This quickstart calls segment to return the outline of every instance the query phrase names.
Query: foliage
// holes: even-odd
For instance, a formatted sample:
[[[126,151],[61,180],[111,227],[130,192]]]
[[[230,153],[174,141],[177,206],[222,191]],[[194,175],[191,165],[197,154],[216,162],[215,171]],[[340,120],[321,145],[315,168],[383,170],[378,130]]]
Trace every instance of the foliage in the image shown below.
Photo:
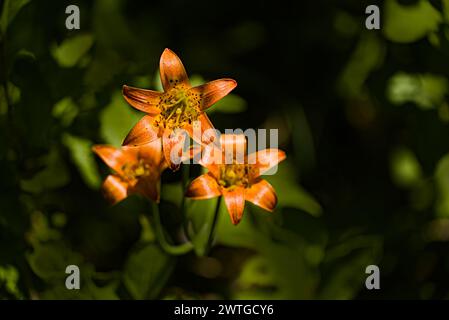
[[[174,298],[287,299],[448,298],[449,200],[449,114],[448,93],[449,1],[387,0],[380,4],[383,22],[381,31],[367,31],[364,27],[366,0],[296,2],[297,8],[279,4],[245,5],[240,1],[212,10],[210,2],[161,2],[109,0],[78,1],[81,12],[81,31],[65,29],[65,1],[0,0],[0,243],[0,299],[170,299]],[[208,255],[206,247],[215,200],[186,201],[189,225],[198,235],[193,252],[183,256],[171,256],[158,245],[148,203],[136,195],[113,207],[107,205],[98,189],[108,170],[90,151],[92,144],[105,143],[117,146],[141,115],[128,106],[119,92],[124,84],[160,90],[157,59],[166,46],[180,53],[196,84],[225,75],[237,79],[240,86],[208,111],[218,128],[279,128],[279,145],[289,157],[269,180],[278,191],[279,205],[273,214],[248,204],[241,224],[233,226],[223,205],[220,210],[215,244]],[[181,172],[163,175],[161,221],[174,241],[179,241],[178,231],[183,219],[180,213]],[[367,291],[364,286],[366,265],[378,264],[382,273],[380,291]],[[65,289],[65,267],[71,263],[81,267],[81,291]],[[193,166],[190,179],[198,175],[201,169]]]

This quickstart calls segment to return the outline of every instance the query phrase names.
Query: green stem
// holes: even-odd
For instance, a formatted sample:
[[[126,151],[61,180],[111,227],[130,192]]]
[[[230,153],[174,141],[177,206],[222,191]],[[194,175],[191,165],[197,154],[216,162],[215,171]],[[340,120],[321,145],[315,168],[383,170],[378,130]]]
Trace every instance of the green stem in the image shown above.
[[[193,249],[193,245],[190,241],[179,245],[173,245],[167,242],[167,240],[165,237],[165,233],[163,228],[161,224],[159,208],[158,204],[152,201],[152,211],[156,234],[158,240],[163,250],[170,254],[175,255],[181,255],[185,254],[189,252]]]
[[[185,234],[187,238],[192,239],[193,235],[189,231],[188,224],[189,226],[189,221],[185,208],[185,199],[186,199],[185,195],[190,178],[190,166],[186,165],[185,164],[182,168],[182,191],[183,195],[180,206],[181,210],[181,213],[183,221],[183,229]]]
[[[207,252],[209,252],[212,246],[213,240],[214,240],[215,232],[219,214],[220,209],[222,200],[222,196],[217,199],[215,211],[213,216],[212,219],[209,236],[208,237],[207,248]]]

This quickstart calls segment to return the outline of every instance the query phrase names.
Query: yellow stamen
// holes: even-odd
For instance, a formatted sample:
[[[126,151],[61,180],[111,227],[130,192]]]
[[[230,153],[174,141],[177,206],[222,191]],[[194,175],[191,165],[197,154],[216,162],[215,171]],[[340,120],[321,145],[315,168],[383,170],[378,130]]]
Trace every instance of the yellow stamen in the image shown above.
[[[250,180],[249,174],[251,169],[249,164],[228,164],[221,166],[220,173],[219,184],[226,188],[237,186],[248,187]]]
[[[199,102],[200,100],[198,94],[190,92],[187,88],[180,86],[172,88],[170,91],[164,93],[161,98],[159,107],[162,111],[155,119],[155,125],[165,128],[175,129],[183,127],[186,123],[190,124],[196,120],[200,114]]]
[[[132,164],[125,164],[122,168],[122,170],[124,174],[124,178],[130,181],[133,181],[142,177],[150,175],[151,171],[150,165],[147,163],[142,159],[140,159],[139,162]]]

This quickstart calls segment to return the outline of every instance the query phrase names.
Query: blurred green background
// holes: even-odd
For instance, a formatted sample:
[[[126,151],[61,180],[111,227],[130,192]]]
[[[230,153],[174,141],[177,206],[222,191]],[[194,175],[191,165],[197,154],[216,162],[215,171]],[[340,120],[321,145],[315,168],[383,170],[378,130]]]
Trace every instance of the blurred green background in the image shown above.
[[[73,1],[1,0],[0,26],[0,299],[222,299],[258,298],[263,299],[437,299],[449,298],[449,29],[449,0],[389,0],[377,3],[381,9],[381,30],[365,30],[365,8],[374,1],[298,1],[293,4],[269,1],[247,3],[240,1],[121,1],[117,0]],[[161,250],[155,239],[149,214],[151,206],[140,197],[131,197],[115,207],[108,207],[98,188],[109,170],[89,149],[95,143],[119,145],[130,128],[143,115],[127,105],[121,95],[122,84],[154,89],[159,87],[158,64],[160,55],[166,46],[180,55],[194,84],[223,77],[235,78],[239,84],[236,90],[207,112],[217,128],[279,128],[279,145],[289,155],[275,176],[267,177],[279,194],[279,206],[272,215],[248,203],[241,225],[232,226],[225,208],[220,213],[216,243],[209,255],[204,256],[204,236],[195,241],[195,251],[183,256],[170,256]],[[164,173],[161,209],[164,226],[179,243],[181,184],[181,173]],[[205,226],[216,200],[187,202],[189,218],[199,233],[206,233]],[[65,289],[65,267],[71,263],[81,267],[81,291]],[[381,291],[365,289],[365,268],[372,263],[381,267]],[[65,7],[71,3],[80,6],[81,30],[65,29]],[[191,179],[200,174],[200,168],[193,167]]]

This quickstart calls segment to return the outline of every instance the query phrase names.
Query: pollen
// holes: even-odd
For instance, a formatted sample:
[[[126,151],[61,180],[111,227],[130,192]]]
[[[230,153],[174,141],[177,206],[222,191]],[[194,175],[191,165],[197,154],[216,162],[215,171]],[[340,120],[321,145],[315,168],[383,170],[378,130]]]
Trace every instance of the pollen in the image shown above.
[[[147,163],[142,159],[140,159],[137,163],[131,164],[126,164],[122,167],[123,175],[124,173],[124,178],[131,182],[136,180],[142,177],[150,175],[151,171],[150,165]]]
[[[227,164],[220,167],[220,177],[218,182],[221,186],[225,188],[237,187],[248,187],[250,183],[250,175],[252,170],[250,165],[246,164]]]
[[[159,108],[162,112],[154,119],[154,124],[159,127],[171,129],[180,128],[187,124],[190,124],[197,120],[201,113],[200,108],[200,94],[189,91],[188,88],[181,86],[176,86],[171,89],[162,95],[159,104]]]

